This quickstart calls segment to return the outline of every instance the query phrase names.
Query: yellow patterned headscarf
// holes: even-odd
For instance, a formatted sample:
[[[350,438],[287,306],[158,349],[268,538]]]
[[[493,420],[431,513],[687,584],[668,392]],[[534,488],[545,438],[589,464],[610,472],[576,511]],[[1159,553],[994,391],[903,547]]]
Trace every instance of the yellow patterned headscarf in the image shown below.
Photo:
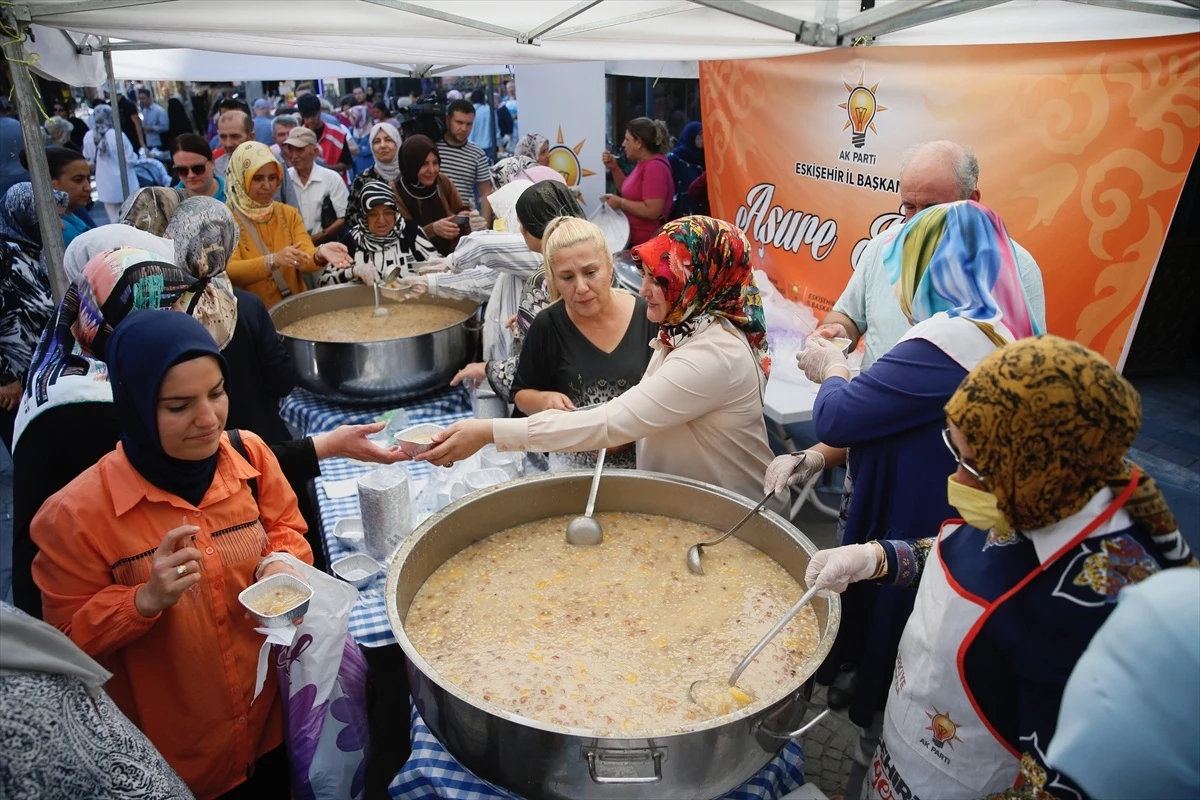
[[[265,166],[271,165],[278,171],[282,180],[283,176],[282,169],[271,150],[264,144],[254,141],[248,141],[239,146],[230,157],[227,172],[226,190],[227,194],[227,204],[233,211],[238,212],[254,222],[265,222],[270,218],[274,205],[273,201],[263,204],[256,201],[249,194],[250,183],[258,171]]]
[[[1079,511],[1106,484],[1119,494],[1130,482],[1135,465],[1124,457],[1142,425],[1142,411],[1139,393],[1100,355],[1076,343],[1050,334],[1016,341],[990,354],[967,376],[946,406],[947,418],[961,430],[1002,510],[1016,530],[1032,530],[1065,519]],[[1192,561],[1174,518],[1153,480],[1140,467],[1138,486],[1124,509],[1150,534],[1171,565]]]

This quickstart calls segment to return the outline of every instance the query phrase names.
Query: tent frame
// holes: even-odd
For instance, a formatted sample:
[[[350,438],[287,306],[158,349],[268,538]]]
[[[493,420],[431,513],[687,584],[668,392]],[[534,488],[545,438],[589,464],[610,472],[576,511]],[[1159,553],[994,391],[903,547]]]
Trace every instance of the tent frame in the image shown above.
[[[682,0],[676,4],[619,17],[568,27],[563,26],[605,0],[582,0],[525,32],[469,18],[403,0],[359,0],[383,8],[457,25],[514,40],[519,44],[537,47],[541,39],[555,39],[683,12],[698,6],[711,9],[792,34],[797,44],[815,47],[855,46],[872,38],[1000,4],[1007,0],[913,0],[872,8],[839,21],[837,0],[825,0],[820,20],[804,20],[742,0]],[[86,32],[79,43],[60,25],[49,22],[75,13],[162,4],[172,0],[80,0],[68,3],[29,2],[0,5],[5,25],[15,36],[6,49],[14,81],[16,100],[25,141],[40,140],[39,108],[25,56],[24,41],[30,25],[37,22],[60,30],[78,55],[103,54],[110,97],[117,95],[111,53],[119,51],[174,49],[179,48],[140,41],[116,42]],[[60,300],[66,290],[59,216],[50,187],[48,164],[41,147],[27,153],[35,194],[36,207],[55,299]],[[1139,0],[1068,0],[1080,4],[1195,20],[1200,20],[1200,0],[1175,0],[1170,6]],[[409,77],[426,77],[451,68],[417,63],[407,69],[377,62],[348,62]],[[118,147],[123,185],[127,180],[123,147]],[[116,134],[120,142],[119,114],[114,114]]]
[[[559,27],[605,0],[584,0],[527,31],[521,31],[465,17],[403,0],[359,0],[376,6],[453,24],[514,40],[520,44],[537,46],[540,38],[556,38],[684,11],[699,5],[792,34],[798,44],[816,47],[836,47],[857,44],[864,37],[876,37],[1000,4],[1007,0],[908,0],[862,11],[844,20],[838,20],[836,0],[825,0],[823,17],[813,21],[800,19],[742,0],[684,0],[680,4],[598,23],[565,28]],[[96,10],[160,4],[171,0],[79,0],[73,3],[49,5],[32,0],[28,4],[13,6],[17,20],[46,24],[43,19]],[[1174,0],[1174,5],[1161,5],[1143,0],[1067,0],[1076,3],[1120,10],[1200,20],[1200,0]],[[141,42],[124,42],[108,45],[114,50],[174,49]],[[77,44],[77,53],[90,56],[93,48]],[[398,71],[411,77],[420,77],[416,70]]]

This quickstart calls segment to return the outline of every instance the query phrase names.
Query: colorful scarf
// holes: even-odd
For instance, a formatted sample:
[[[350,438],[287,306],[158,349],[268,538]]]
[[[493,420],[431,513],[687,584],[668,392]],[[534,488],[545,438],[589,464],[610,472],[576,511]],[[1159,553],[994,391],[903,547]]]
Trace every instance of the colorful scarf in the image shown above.
[[[537,133],[530,133],[523,136],[515,149],[515,156],[519,157],[523,156],[528,158],[536,164],[539,163],[539,158],[541,150],[544,146],[548,146],[549,143],[547,138]]]
[[[726,320],[743,333],[756,354],[764,375],[769,376],[771,359],[769,353],[761,297],[752,273],[749,243],[741,230],[727,222],[704,216],[690,216],[666,223],[654,238],[632,249],[633,260],[644,272],[650,272],[662,287],[670,310],[660,328],[660,340],[669,347],[677,347],[718,318]]]
[[[169,224],[166,233],[174,243],[174,262],[199,282],[202,292],[191,313],[213,336],[218,348],[225,349],[235,333],[237,318],[237,301],[230,279],[225,273],[227,264],[236,251],[240,229],[225,205],[209,197],[192,197],[183,202]]]
[[[501,188],[513,179],[518,174],[529,168],[537,166],[537,161],[520,155],[499,160],[491,169],[491,174],[493,182],[497,188]]]
[[[396,153],[391,162],[382,162],[376,157],[374,161],[375,170],[379,177],[390,183],[396,181],[400,175],[400,149],[402,145],[400,133],[393,125],[387,122],[380,122],[370,127],[368,142],[374,142],[377,133],[382,132],[392,139],[396,146]],[[365,107],[359,106],[354,109],[362,109],[366,112]]]
[[[227,194],[227,205],[235,212],[241,214],[251,221],[257,223],[263,223],[270,219],[276,204],[272,201],[260,204],[250,196],[249,189],[252,180],[260,169],[271,165],[283,179],[282,169],[271,150],[265,145],[256,141],[248,141],[239,146],[230,157],[227,170],[226,190]]]
[[[929,207],[912,218],[883,250],[883,263],[905,316],[914,322],[924,321],[939,312],[972,320],[986,333],[1000,322],[1018,339],[1044,332],[1033,317],[1017,271],[1012,242],[1000,218],[991,210],[974,201],[967,200]]]
[[[138,190],[123,203],[119,216],[119,222],[159,237],[163,236],[170,220],[180,205],[181,193],[172,188],[154,187],[147,187]]]
[[[188,310],[199,300],[195,290],[197,281],[183,269],[154,253],[132,248],[103,251],[92,258],[68,288],[39,340],[17,412],[14,433],[14,444],[31,420],[47,409],[61,405],[85,402],[111,402],[112,397],[104,355],[106,343],[116,325],[133,311],[139,309]],[[210,330],[215,339],[221,333]]]
[[[1076,514],[1106,485],[1118,494],[1130,483],[1135,467],[1139,474],[1136,491],[1124,509],[1148,532],[1170,566],[1195,563],[1176,522],[1152,478],[1124,457],[1142,425],[1142,410],[1138,392],[1102,356],[1078,344],[1049,334],[1015,341],[986,357],[970,372],[945,407],[948,420],[961,430],[1003,513],[1016,529],[1028,531],[1044,527]]]

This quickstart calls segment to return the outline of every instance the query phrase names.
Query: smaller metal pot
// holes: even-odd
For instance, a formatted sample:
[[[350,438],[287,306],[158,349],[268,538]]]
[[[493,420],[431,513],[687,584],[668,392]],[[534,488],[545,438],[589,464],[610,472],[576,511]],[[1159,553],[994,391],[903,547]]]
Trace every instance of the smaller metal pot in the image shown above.
[[[478,351],[481,326],[478,302],[423,297],[403,303],[385,301],[392,313],[402,313],[405,305],[437,305],[457,309],[470,314],[462,322],[427,334],[381,341],[356,343],[320,342],[279,333],[284,345],[291,356],[300,386],[316,394],[349,403],[371,403],[403,400],[446,388],[450,380]],[[283,301],[269,310],[275,327],[280,330],[297,321],[325,312],[374,304],[374,293],[371,287],[356,283],[307,291]]]

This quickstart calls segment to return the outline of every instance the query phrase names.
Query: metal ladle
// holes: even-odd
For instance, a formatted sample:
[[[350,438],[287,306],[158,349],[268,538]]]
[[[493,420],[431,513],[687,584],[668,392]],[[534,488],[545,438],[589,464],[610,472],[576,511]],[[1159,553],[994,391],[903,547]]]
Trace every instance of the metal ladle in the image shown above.
[[[689,690],[692,701],[702,705],[697,692],[698,687],[707,687],[711,690],[735,686],[738,679],[745,670],[762,651],[804,607],[815,595],[818,590],[815,586],[806,591],[797,603],[761,638],[737,666],[729,677],[726,686],[722,687],[718,682],[711,679],[702,679],[692,683]]]
[[[373,283],[375,307],[374,310],[374,316],[380,317],[389,315],[389,310],[385,307],[380,305],[379,283]]]
[[[596,496],[606,454],[606,447],[598,451],[596,464],[585,512],[583,516],[576,517],[569,522],[566,532],[566,540],[570,545],[588,546],[601,544],[603,533],[600,523],[594,519],[593,514]]]
[[[760,511],[769,500],[773,497],[775,493],[768,493],[756,506],[728,531],[713,541],[695,544],[688,549],[686,556],[687,566],[692,573],[698,575],[704,575],[701,559],[703,548],[713,546],[722,542],[738,530],[753,516]]]

